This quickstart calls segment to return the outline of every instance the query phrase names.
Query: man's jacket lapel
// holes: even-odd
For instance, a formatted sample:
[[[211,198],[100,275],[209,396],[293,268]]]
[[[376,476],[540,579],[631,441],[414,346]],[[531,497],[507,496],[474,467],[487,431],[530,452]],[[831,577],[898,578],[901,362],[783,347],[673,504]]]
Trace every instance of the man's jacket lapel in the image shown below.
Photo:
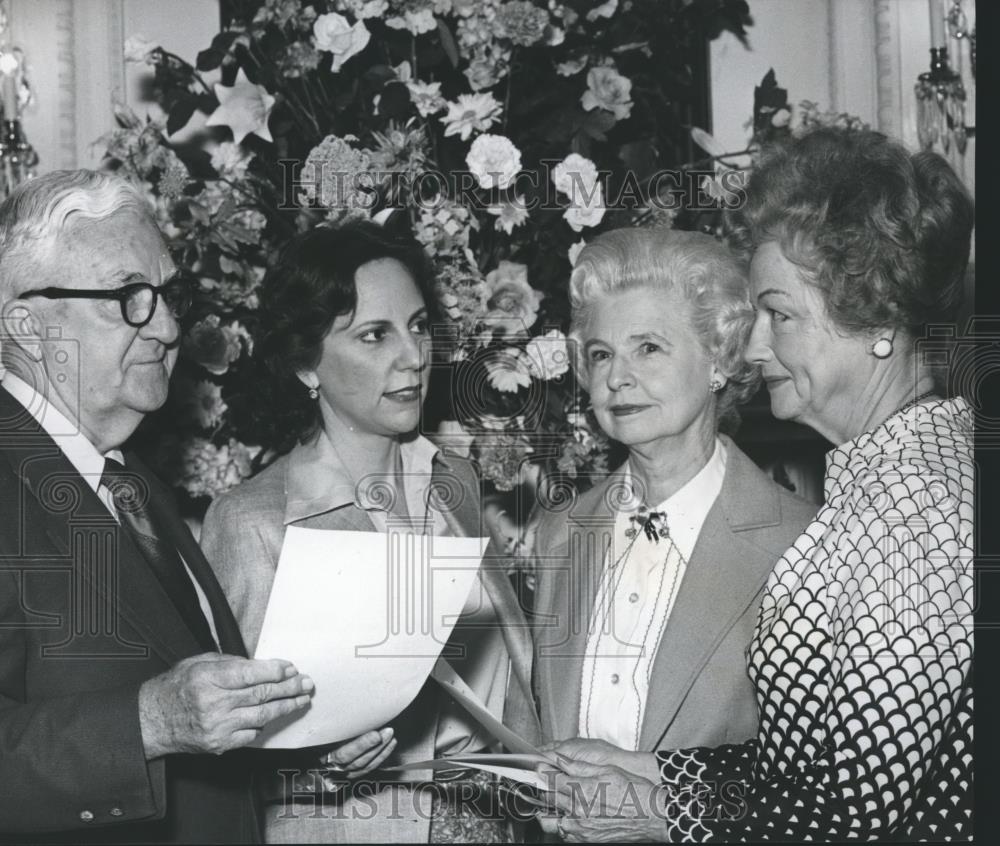
[[[141,475],[151,492],[150,504],[159,525],[166,534],[165,540],[174,546],[203,591],[209,603],[217,635],[224,652],[246,658],[247,653],[235,616],[212,569],[174,504],[172,493],[145,466],[134,454],[129,454],[127,460],[129,469]]]
[[[8,392],[0,388],[0,420],[3,424],[0,448],[23,483],[24,496],[33,502],[19,503],[15,508],[20,520],[31,511],[40,516],[42,526],[24,525],[20,533],[24,543],[23,558],[52,558],[52,549],[63,560],[77,595],[76,612],[81,616],[72,622],[71,630],[88,629],[86,636],[120,639],[117,616],[121,616],[164,661],[171,664],[184,657],[199,652],[198,643],[127,533],[119,526],[94,491],[41,426]],[[123,642],[122,649],[127,652],[137,645]]]

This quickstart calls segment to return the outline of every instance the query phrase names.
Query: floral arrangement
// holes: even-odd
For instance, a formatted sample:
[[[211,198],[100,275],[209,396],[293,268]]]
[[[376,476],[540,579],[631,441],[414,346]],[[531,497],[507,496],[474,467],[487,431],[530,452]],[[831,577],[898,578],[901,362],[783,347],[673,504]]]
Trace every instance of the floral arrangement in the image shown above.
[[[697,69],[707,38],[726,28],[743,36],[749,10],[742,0],[250,0],[228,3],[230,21],[191,64],[136,35],[126,45],[126,58],[150,66],[160,116],[140,119],[123,107],[106,141],[108,162],[143,184],[177,262],[201,281],[167,408],[140,431],[154,465],[198,503],[234,485],[271,459],[277,441],[259,401],[251,361],[259,284],[281,246],[298,230],[355,216],[380,219],[398,209],[436,264],[439,301],[449,323],[434,341],[448,347],[447,388],[428,401],[427,429],[469,450],[498,489],[507,491],[539,470],[583,485],[607,472],[609,444],[591,424],[569,367],[566,284],[576,253],[597,229],[639,223],[698,226],[693,203],[701,179],[685,179],[681,166],[692,157],[691,128],[699,95]]]

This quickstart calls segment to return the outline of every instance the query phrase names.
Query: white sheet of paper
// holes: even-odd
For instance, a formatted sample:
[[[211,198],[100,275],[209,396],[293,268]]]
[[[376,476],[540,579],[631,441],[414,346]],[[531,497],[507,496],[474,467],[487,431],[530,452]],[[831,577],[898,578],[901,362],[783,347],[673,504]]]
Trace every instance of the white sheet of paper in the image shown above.
[[[386,725],[412,702],[427,679],[472,589],[489,538],[438,537],[391,530],[386,533],[287,528],[255,658],[285,658],[314,680],[316,688],[309,707],[269,725],[252,745],[264,748],[299,748],[344,740]]]
[[[554,759],[545,755],[506,726],[490,712],[448,662],[444,658],[439,658],[432,669],[431,675],[446,691],[505,747],[511,752],[530,755],[540,755],[543,759],[554,763]]]

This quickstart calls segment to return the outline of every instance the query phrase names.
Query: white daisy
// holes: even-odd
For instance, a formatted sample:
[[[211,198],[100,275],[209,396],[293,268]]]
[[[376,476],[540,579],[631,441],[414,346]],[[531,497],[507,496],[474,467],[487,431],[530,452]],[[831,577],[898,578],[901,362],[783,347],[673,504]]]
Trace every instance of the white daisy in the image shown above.
[[[485,132],[498,120],[502,111],[502,104],[490,93],[461,94],[456,102],[447,102],[448,113],[440,119],[446,126],[444,136],[459,135],[463,141],[468,140],[473,132]]]

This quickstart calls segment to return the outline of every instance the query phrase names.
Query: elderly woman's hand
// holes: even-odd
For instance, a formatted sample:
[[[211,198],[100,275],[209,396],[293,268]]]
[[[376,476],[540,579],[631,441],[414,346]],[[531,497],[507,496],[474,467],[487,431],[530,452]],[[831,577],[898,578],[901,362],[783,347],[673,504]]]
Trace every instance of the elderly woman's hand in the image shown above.
[[[562,758],[599,765],[611,765],[635,774],[655,783],[659,781],[660,776],[658,764],[654,753],[633,752],[602,740],[577,737],[567,740],[548,743],[540,747],[540,751],[554,753]]]
[[[356,779],[376,769],[395,749],[397,742],[392,728],[387,727],[377,731],[373,730],[350,740],[345,741],[334,746],[322,756],[321,763],[334,773],[349,779]]]
[[[560,816],[539,818],[545,832],[558,833],[567,842],[665,841],[666,837],[664,809],[665,795],[660,785],[616,766],[573,761],[560,757],[561,771],[547,769],[542,772],[547,777],[550,788],[544,795]]]

